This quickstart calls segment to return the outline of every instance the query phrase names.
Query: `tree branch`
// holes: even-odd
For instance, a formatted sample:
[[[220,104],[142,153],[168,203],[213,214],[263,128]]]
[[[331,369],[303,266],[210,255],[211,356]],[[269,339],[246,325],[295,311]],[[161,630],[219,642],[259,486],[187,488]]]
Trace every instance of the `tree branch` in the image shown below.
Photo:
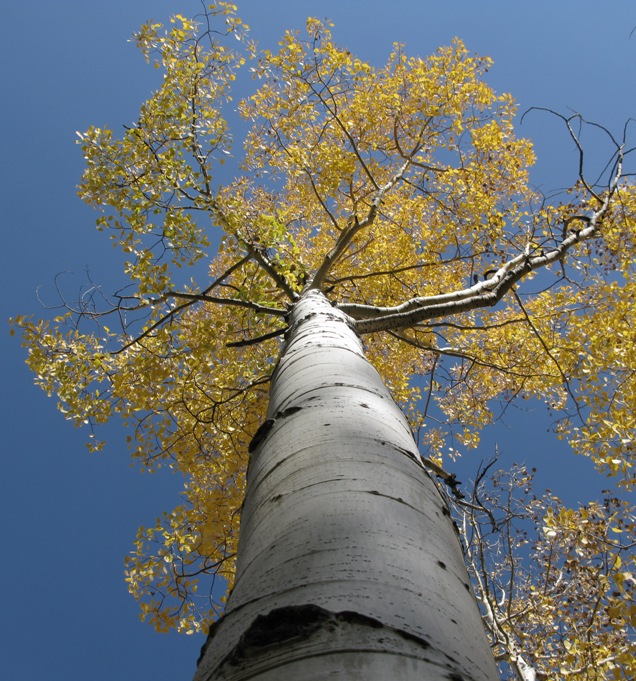
[[[174,298],[187,300],[193,303],[199,301],[223,305],[230,305],[250,309],[257,313],[274,315],[279,316],[285,316],[288,312],[282,309],[261,305],[248,300],[210,296],[202,293],[198,294],[193,294],[182,292],[168,292],[162,296],[162,299]]]
[[[252,338],[239,341],[230,342],[226,343],[226,347],[243,347],[257,344],[264,341],[281,335],[285,333],[286,328],[282,328],[262,335],[257,337]]]
[[[550,349],[533,322],[525,308],[517,292],[513,289],[513,295],[534,335],[536,336],[547,355],[556,367],[562,379],[566,389],[573,401],[576,410],[580,420],[584,423],[584,419],[582,415],[580,406],[576,397],[571,389],[569,380],[562,368],[558,360]]]
[[[396,306],[390,307],[383,307],[355,304],[344,304],[336,306],[354,319],[353,325],[357,333],[361,334],[398,329],[412,326],[423,321],[496,305],[513,286],[531,272],[563,259],[567,252],[574,246],[596,235],[600,227],[600,222],[609,208],[611,199],[615,192],[621,177],[622,163],[622,150],[619,150],[619,158],[614,176],[599,207],[589,216],[582,216],[581,220],[586,226],[580,230],[573,231],[564,238],[558,246],[547,252],[539,251],[538,255],[532,255],[532,247],[530,243],[523,252],[512,258],[498,269],[491,277],[468,288],[441,295],[422,297],[416,297]]]
[[[365,219],[361,221],[354,215],[347,226],[340,234],[332,250],[326,254],[321,264],[312,278],[308,286],[309,289],[321,289],[330,270],[340,258],[357,233],[373,224],[382,201],[386,193],[392,189],[403,177],[410,164],[410,160],[407,160],[389,181],[377,191]]]
[[[241,236],[241,240],[251,256],[261,267],[281,290],[286,294],[289,299],[293,301],[298,299],[299,294],[293,290],[283,275],[279,272],[276,269],[267,256],[264,250],[245,240]]]

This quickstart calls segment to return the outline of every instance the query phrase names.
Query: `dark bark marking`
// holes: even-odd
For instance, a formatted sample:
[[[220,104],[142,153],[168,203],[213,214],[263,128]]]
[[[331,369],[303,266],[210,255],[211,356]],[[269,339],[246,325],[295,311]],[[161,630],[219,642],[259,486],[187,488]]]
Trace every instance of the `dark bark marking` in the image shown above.
[[[287,606],[275,609],[265,615],[258,615],[241,638],[237,647],[250,648],[262,648],[276,643],[280,643],[298,637],[306,638],[319,628],[329,617],[329,612],[321,607],[311,604],[296,606]]]
[[[345,476],[344,475],[340,475],[337,477],[321,480],[317,482],[311,483],[295,489],[294,492],[299,492],[328,483],[335,482],[339,482],[343,480]],[[278,465],[277,466],[272,469],[273,471]]]
[[[255,451],[263,442],[266,438],[269,432],[273,426],[275,421],[274,419],[269,419],[259,426],[248,446],[248,452],[251,453]]]
[[[303,408],[299,406],[291,406],[281,411],[277,412],[273,419],[268,419],[259,426],[248,446],[248,451],[250,454],[253,452],[264,442],[276,421],[280,419],[285,418],[301,410]]]
[[[455,672],[450,672],[447,678],[451,681],[465,681],[464,676]]]
[[[406,631],[397,629],[394,629],[395,632],[399,634],[403,638],[413,642],[419,645],[424,648],[430,647],[430,643],[421,637]]]
[[[446,569],[447,567],[445,563],[443,561],[439,560],[438,559],[437,563],[442,569]]]
[[[284,418],[296,413],[303,408],[299,406],[292,406],[278,412],[275,416],[275,419]]]
[[[256,652],[265,647],[295,638],[307,637],[317,630],[328,618],[329,612],[318,606],[309,604],[298,606],[288,606],[276,609],[265,615],[258,615],[241,637],[236,645],[220,663],[216,671],[228,664],[234,666],[238,665],[252,653]],[[211,643],[214,633],[213,629],[221,625],[223,617],[211,629],[206,642],[203,647],[198,663],[200,662],[206,649]]]
[[[382,493],[377,490],[367,490],[367,493],[378,496],[380,496],[405,505],[416,510],[417,509],[400,497],[395,497]]]
[[[399,497],[393,497],[382,493],[376,490],[369,490],[368,493],[373,495],[382,496],[384,497],[398,502],[407,505],[403,498]]]
[[[385,625],[375,618],[353,611],[341,611],[336,614],[336,620],[366,626],[374,629],[383,628]]]
[[[415,453],[406,449],[399,447],[395,447],[395,449],[403,454],[416,461],[419,463],[419,461],[418,454]]]
[[[306,639],[320,629],[342,623],[377,630],[384,629],[393,632],[404,639],[412,642],[425,649],[431,646],[426,639],[407,631],[386,625],[376,618],[354,611],[343,611],[335,613],[313,604],[294,605],[274,609],[265,615],[258,615],[241,637],[238,643],[219,664],[217,671],[225,665],[237,666],[243,663],[248,657],[259,654],[261,650],[271,645],[282,644],[293,639]],[[208,639],[203,647],[199,662],[214,635],[214,631],[222,622],[222,617],[211,629]]]

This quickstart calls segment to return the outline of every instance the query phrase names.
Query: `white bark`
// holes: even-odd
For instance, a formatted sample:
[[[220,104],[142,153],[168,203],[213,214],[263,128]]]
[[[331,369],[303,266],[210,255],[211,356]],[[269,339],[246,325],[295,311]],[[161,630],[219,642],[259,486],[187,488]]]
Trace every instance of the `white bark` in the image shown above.
[[[499,678],[471,589],[457,538],[445,504],[421,463],[408,424],[375,369],[368,363],[346,315],[331,306],[318,290],[305,294],[292,310],[286,348],[272,379],[268,420],[255,440],[248,472],[247,494],[242,515],[236,582],[223,617],[212,629],[199,664],[195,681],[261,681],[339,679],[372,681],[493,680]]]

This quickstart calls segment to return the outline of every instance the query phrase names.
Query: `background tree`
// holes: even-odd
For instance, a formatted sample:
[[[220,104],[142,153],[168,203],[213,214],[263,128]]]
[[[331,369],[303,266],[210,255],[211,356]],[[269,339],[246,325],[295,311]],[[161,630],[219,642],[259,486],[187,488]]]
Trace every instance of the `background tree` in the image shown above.
[[[426,63],[405,58],[398,48],[385,69],[377,72],[332,45],[325,27],[311,23],[308,44],[288,35],[280,55],[264,54],[257,69],[267,84],[243,111],[258,121],[249,139],[248,166],[255,176],[273,177],[271,187],[242,180],[218,190],[212,187],[211,160],[229,150],[225,124],[218,114],[232,78],[232,56],[214,46],[204,54],[187,21],[179,17],[169,39],[158,38],[155,25],[144,28],[139,39],[145,49],[160,47],[167,74],[164,87],[143,109],[139,122],[118,142],[105,130],[90,130],[83,138],[89,167],[82,190],[88,199],[115,209],[99,224],[112,227],[131,258],[127,268],[138,288],[115,297],[111,311],[119,315],[124,332],[123,349],[115,352],[116,332],[59,334],[40,325],[25,325],[34,342],[31,359],[46,388],[57,390],[75,420],[101,422],[115,409],[137,424],[138,451],[149,467],[165,455],[192,476],[187,505],[166,518],[166,525],[143,534],[166,542],[160,553],[130,567],[133,586],[142,578],[185,597],[192,585],[181,570],[214,570],[226,562],[233,533],[219,514],[227,498],[226,520],[238,504],[230,497],[243,468],[239,457],[261,421],[264,390],[286,308],[305,286],[326,290],[354,320],[359,333],[384,332],[377,340],[369,335],[367,353],[384,374],[397,399],[407,406],[419,387],[394,369],[401,364],[428,378],[429,393],[469,447],[488,418],[490,400],[515,394],[543,396],[557,407],[570,398],[572,411],[587,425],[562,421],[563,434],[575,433],[574,443],[613,471],[630,474],[624,448],[630,444],[630,363],[626,348],[628,284],[607,269],[627,274],[632,263],[629,247],[621,251],[619,239],[629,245],[630,188],[619,188],[621,143],[601,186],[588,184],[583,174],[572,205],[533,207],[535,199],[525,185],[530,146],[512,135],[510,98],[496,98],[478,78],[488,62],[469,57],[459,42]],[[194,264],[207,244],[201,225],[184,210],[208,211],[225,231],[210,286],[187,288],[170,279],[168,257],[175,265]],[[556,284],[529,300],[511,290],[514,284],[537,268],[553,264]],[[582,309],[600,309],[616,330],[615,343],[595,333],[594,315],[572,316],[570,305],[576,292]],[[68,313],[73,320],[93,320],[105,314],[93,292]],[[191,626],[193,611],[168,612],[155,603],[148,607],[159,623]],[[573,262],[581,267],[587,287],[581,294],[578,279],[561,269],[567,250],[578,248]],[[428,455],[439,467],[444,432],[426,429]],[[602,222],[606,236],[597,256],[578,245],[597,234]],[[219,432],[213,449],[226,456],[209,458],[211,425]],[[496,314],[481,310],[509,293]],[[164,564],[177,565],[162,585]],[[461,312],[452,322],[425,322]],[[214,384],[206,375],[214,357]],[[457,365],[445,363],[447,357],[462,359]],[[256,334],[262,343],[245,346]],[[439,379],[448,370],[445,388]]]
[[[532,491],[534,472],[520,466],[487,477],[487,467],[478,477],[470,500],[462,509],[461,518],[466,558],[497,657],[510,663],[504,669],[504,678],[521,679],[553,678],[596,679],[628,677],[634,668],[633,626],[634,620],[634,578],[633,509],[623,500],[608,495],[600,502],[592,502],[577,509],[569,509],[549,490],[539,498]]]

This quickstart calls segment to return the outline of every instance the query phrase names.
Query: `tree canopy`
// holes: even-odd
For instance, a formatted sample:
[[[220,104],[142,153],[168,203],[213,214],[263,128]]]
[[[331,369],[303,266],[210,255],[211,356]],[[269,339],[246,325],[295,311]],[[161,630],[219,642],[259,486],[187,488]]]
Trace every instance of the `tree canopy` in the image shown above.
[[[627,126],[619,138],[606,130],[607,164],[601,176],[589,178],[580,130],[589,125],[579,114],[560,118],[579,155],[579,180],[568,191],[547,198],[531,185],[532,143],[515,135],[516,106],[510,94],[497,95],[485,82],[491,60],[471,54],[459,39],[427,58],[412,57],[398,44],[382,68],[365,63],[334,42],[328,23],[309,18],[305,32],[286,32],[276,52],[258,49],[231,4],[219,2],[193,20],[177,14],[166,29],[157,23],[142,25],[135,42],[164,79],[121,135],[96,126],[79,135],[87,166],[78,193],[101,213],[96,223],[124,253],[126,285],[110,295],[91,285],[53,321],[18,318],[37,383],[57,400],[67,419],[90,426],[90,448],[101,449],[98,426],[118,414],[131,428],[129,439],[134,458],[148,471],[167,466],[184,474],[183,502],[139,532],[134,553],[127,559],[127,580],[144,613],[160,629],[203,629],[220,611],[215,577],[231,582],[249,445],[264,417],[269,377],[283,345],[287,311],[305,290],[318,289],[351,318],[369,357],[408,416],[433,473],[450,482],[453,456],[477,446],[481,429],[495,419],[498,406],[516,399],[542,399],[553,412],[559,437],[628,489],[634,484],[633,460],[636,405],[636,340],[633,326],[636,198],[628,166]],[[531,496],[528,473],[517,471],[478,483],[460,506],[467,556],[498,656],[511,660],[521,649],[538,669],[577,678],[628,678],[634,670],[633,519],[625,502],[613,498],[568,510],[556,498]],[[253,93],[235,101],[233,91],[244,92],[246,72],[255,79]],[[534,563],[519,572],[516,560],[534,550]]]

